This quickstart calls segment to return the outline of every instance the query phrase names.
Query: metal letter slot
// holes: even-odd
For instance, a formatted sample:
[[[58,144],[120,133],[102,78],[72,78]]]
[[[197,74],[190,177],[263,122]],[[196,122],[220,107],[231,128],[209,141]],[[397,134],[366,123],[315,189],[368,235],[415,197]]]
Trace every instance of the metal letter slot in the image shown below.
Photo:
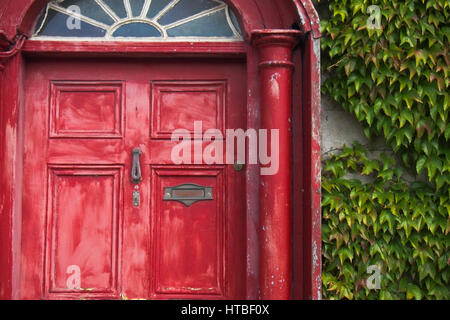
[[[199,201],[213,200],[212,187],[206,187],[194,184],[184,184],[173,187],[165,187],[163,201],[176,201],[182,203],[188,207],[195,203]]]

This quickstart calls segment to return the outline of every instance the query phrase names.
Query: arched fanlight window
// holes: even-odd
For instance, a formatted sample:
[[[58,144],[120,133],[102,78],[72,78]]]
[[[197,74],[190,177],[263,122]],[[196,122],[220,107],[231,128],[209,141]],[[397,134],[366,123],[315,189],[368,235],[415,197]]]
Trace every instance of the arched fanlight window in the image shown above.
[[[53,0],[46,6],[38,21],[33,39],[60,40],[115,40],[172,41],[242,41],[241,32],[235,16],[226,3],[220,0]]]

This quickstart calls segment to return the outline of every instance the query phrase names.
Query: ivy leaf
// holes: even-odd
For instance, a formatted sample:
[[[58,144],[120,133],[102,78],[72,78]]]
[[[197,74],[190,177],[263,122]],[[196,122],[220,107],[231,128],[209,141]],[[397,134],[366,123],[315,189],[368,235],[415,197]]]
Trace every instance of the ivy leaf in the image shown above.
[[[345,9],[341,9],[339,10],[335,10],[333,15],[335,16],[339,15],[341,17],[341,21],[344,22],[348,14],[346,10]]]
[[[341,248],[338,252],[338,254],[341,264],[345,264],[344,263],[347,258],[350,262],[352,262],[354,255],[353,257],[353,253],[349,248],[345,247],[343,248]]]
[[[404,125],[406,121],[408,121],[412,126],[414,121],[413,118],[413,114],[410,110],[406,109],[405,109],[401,111],[400,116],[400,127],[401,129]]]
[[[407,288],[406,297],[409,300],[413,299],[420,300],[422,299],[422,295],[421,291],[419,287],[413,284],[408,284]]]
[[[427,160],[426,157],[422,157],[417,161],[416,166],[417,175],[418,173],[419,175],[422,171],[425,165]]]
[[[380,165],[378,161],[376,160],[373,160],[365,162],[364,167],[361,173],[365,175],[371,175],[374,170],[379,171],[380,169]]]
[[[430,180],[435,176],[437,171],[442,171],[442,162],[437,158],[432,158],[430,162],[429,162],[427,166],[428,170],[428,175]]]
[[[447,126],[445,130],[444,136],[446,141],[448,141],[450,138],[450,125],[447,124]]]

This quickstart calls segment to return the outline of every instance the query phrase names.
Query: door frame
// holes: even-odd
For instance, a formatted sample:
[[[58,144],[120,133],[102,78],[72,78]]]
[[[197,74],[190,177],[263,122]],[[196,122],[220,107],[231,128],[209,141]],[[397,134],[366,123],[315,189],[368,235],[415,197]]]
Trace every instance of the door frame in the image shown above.
[[[321,175],[320,142],[320,28],[318,16],[310,0],[273,1],[269,0],[225,0],[236,13],[242,28],[245,41],[221,43],[183,42],[176,43],[112,42],[107,44],[98,42],[27,41],[38,15],[49,0],[17,0],[10,2],[0,9],[0,128],[0,299],[18,299],[20,265],[22,192],[23,178],[24,115],[23,104],[25,96],[24,77],[26,70],[26,60],[37,56],[80,57],[106,56],[129,57],[205,57],[219,59],[241,58],[247,60],[247,128],[259,128],[270,108],[289,108],[292,122],[292,141],[281,145],[281,164],[285,159],[291,179],[276,177],[266,182],[284,187],[291,201],[287,212],[289,216],[274,228],[283,228],[291,233],[288,238],[272,237],[286,272],[283,276],[289,285],[267,288],[267,277],[271,271],[281,266],[260,239],[267,236],[267,231],[262,231],[261,223],[271,221],[260,213],[260,206],[276,207],[276,196],[269,197],[269,201],[262,201],[260,195],[268,190],[259,187],[265,178],[259,174],[259,167],[255,165],[246,167],[247,233],[247,299],[321,299]],[[281,97],[272,97],[264,92],[270,80],[269,74],[282,73],[280,81]],[[281,130],[290,130],[283,124]]]

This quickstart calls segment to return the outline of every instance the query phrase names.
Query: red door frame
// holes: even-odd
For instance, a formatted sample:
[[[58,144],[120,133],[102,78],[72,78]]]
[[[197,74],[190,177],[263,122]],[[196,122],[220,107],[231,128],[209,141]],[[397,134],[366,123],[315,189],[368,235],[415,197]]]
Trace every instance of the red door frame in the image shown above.
[[[320,34],[319,19],[310,0],[275,1],[271,0],[225,0],[236,12],[244,31],[245,43],[113,43],[106,45],[99,43],[40,42],[27,40],[39,13],[49,0],[15,0],[3,5],[0,9],[0,244],[0,299],[13,299],[18,297],[18,287],[20,262],[22,186],[23,182],[23,112],[25,60],[38,55],[51,55],[79,57],[108,55],[125,56],[201,56],[226,59],[238,56],[247,58],[247,124],[249,128],[268,127],[281,124],[287,135],[291,135],[292,143],[280,143],[281,154],[288,168],[268,181],[260,178],[258,166],[247,166],[247,298],[252,299],[321,299],[321,209],[320,114]],[[279,186],[289,195],[283,198],[288,202],[282,209],[275,204],[277,197],[269,197],[269,202],[260,200],[268,190],[260,187],[261,182]],[[267,114],[281,108],[292,117],[292,136],[287,124],[267,122]],[[282,75],[279,81],[281,96],[275,97],[266,94],[271,70]],[[273,223],[269,231],[262,231],[265,223],[277,221],[273,216],[265,217],[260,208],[272,208],[284,216],[280,224]],[[271,283],[267,278],[278,267],[282,268],[280,285]],[[280,251],[277,255],[261,244],[265,238],[270,238]],[[292,30],[293,26],[299,26],[300,31]],[[286,180],[286,174],[290,175],[291,179]]]

